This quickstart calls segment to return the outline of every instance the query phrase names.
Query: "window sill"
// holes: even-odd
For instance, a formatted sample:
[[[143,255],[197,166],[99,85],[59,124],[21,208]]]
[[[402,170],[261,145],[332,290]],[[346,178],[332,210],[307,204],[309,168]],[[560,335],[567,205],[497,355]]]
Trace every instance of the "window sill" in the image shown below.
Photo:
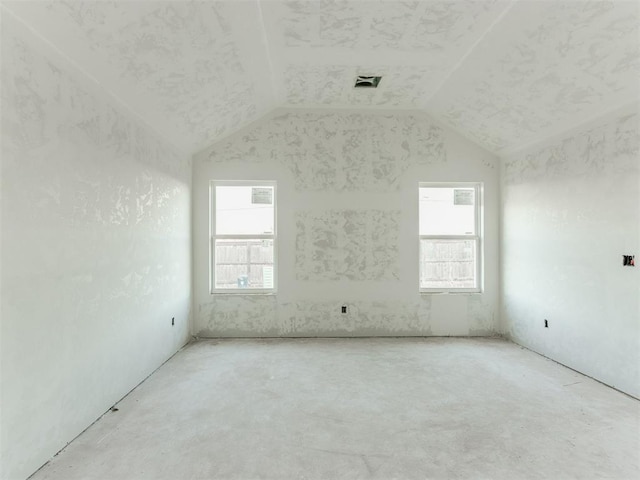
[[[276,296],[278,292],[272,291],[255,291],[255,292],[239,290],[233,290],[229,291],[214,291],[210,292],[210,295],[215,296],[272,296]]]
[[[422,295],[479,295],[484,293],[483,291],[479,290],[477,291],[420,291],[419,294]]]

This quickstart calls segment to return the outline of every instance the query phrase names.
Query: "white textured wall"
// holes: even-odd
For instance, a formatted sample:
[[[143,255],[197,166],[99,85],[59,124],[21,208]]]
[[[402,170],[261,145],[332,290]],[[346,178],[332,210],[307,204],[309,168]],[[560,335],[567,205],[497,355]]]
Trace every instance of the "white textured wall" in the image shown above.
[[[507,332],[513,340],[603,382],[640,398],[640,267],[622,267],[622,254],[634,254],[640,259],[640,138],[637,107],[619,111],[571,133],[506,158],[503,171],[503,321]],[[549,329],[544,328],[544,319],[549,320]]]
[[[439,126],[426,116],[403,113],[282,110],[194,157],[194,266],[195,334],[202,336],[327,336],[392,335],[486,335],[496,331],[498,304],[498,202],[499,176],[496,158],[453,132]],[[278,181],[278,293],[274,296],[209,294],[209,183],[211,179],[270,180]],[[484,294],[418,295],[418,181],[479,181],[485,183],[485,290]],[[344,303],[349,307],[346,316],[339,311]]]
[[[3,12],[2,19],[2,157],[1,340],[2,358],[1,479],[25,479],[188,340],[190,305],[190,159],[177,154],[98,87]]]

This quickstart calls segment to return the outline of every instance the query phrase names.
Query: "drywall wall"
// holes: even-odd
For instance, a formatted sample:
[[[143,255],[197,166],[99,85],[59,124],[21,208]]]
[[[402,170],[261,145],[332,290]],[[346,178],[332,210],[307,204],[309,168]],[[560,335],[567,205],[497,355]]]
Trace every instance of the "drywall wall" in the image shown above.
[[[3,10],[2,17],[2,186],[1,358],[2,398],[0,479],[25,479],[185,343],[189,332],[191,260],[190,219],[190,161],[145,128],[132,114]]]
[[[314,110],[281,110],[195,156],[193,173],[194,211],[194,333],[200,336],[351,336],[374,335],[486,335],[495,332],[497,325],[498,295],[498,201],[499,177],[497,158],[420,113]],[[209,184],[211,180],[273,180],[277,181],[278,288],[277,295],[212,295],[209,290]],[[484,181],[484,292],[480,294],[419,295],[418,290],[418,181]],[[341,305],[347,305],[347,314],[341,314]]]
[[[502,230],[504,326],[510,338],[519,343],[632,395],[640,398],[640,268],[622,266],[622,254],[640,254],[640,141],[637,105],[617,112],[563,136],[505,158],[503,173],[503,226]],[[543,327],[546,318],[549,328]]]

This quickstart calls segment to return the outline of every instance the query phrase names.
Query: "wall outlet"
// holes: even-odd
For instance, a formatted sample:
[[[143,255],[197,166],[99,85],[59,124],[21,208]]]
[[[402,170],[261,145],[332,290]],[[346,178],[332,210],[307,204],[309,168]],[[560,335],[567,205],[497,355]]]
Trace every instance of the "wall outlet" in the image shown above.
[[[347,312],[347,306],[345,305],[344,304],[341,308],[341,312],[342,314],[346,314]]]

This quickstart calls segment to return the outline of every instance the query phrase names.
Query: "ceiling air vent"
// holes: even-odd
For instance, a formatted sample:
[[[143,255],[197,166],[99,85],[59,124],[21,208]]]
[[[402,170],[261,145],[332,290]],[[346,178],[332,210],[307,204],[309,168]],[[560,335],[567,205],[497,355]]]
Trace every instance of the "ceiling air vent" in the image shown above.
[[[380,76],[357,76],[355,83],[354,88],[376,88],[380,82],[382,77]]]

